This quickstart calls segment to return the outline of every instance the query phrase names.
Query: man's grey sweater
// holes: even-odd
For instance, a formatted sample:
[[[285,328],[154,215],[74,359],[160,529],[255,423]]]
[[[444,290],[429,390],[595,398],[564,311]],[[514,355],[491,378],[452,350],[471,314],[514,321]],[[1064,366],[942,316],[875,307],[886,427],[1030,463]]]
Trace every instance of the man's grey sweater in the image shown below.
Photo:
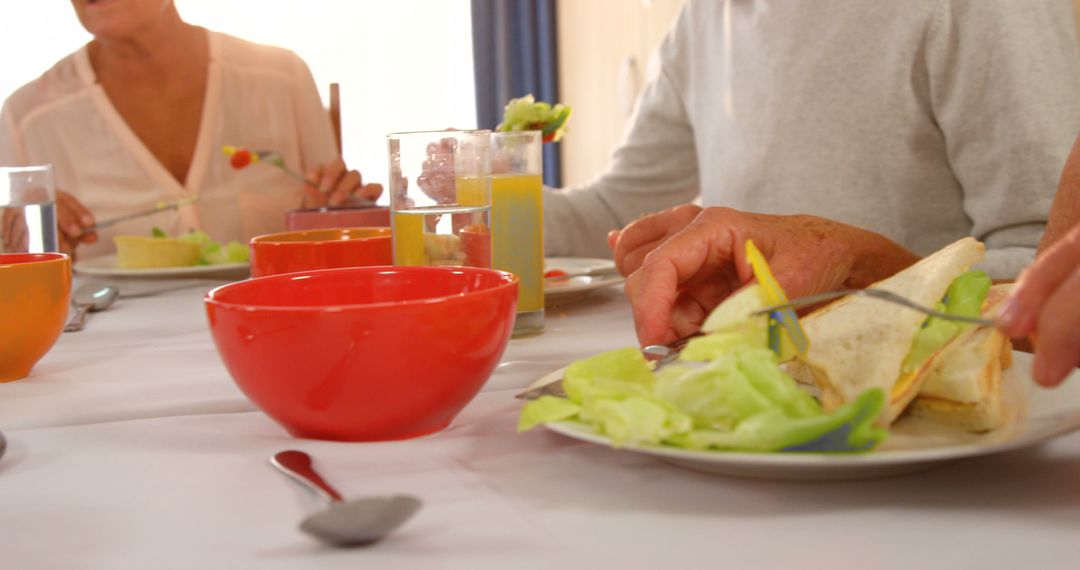
[[[878,232],[923,256],[968,234],[988,244],[985,267],[994,277],[1011,277],[1032,260],[1066,156],[1080,128],[1080,58],[1071,4],[1068,0],[691,0],[659,50],[656,74],[638,102],[636,114],[607,171],[587,187],[547,193],[545,229],[548,255],[610,256],[604,235],[644,214],[700,198],[703,204],[773,214],[815,214]]]

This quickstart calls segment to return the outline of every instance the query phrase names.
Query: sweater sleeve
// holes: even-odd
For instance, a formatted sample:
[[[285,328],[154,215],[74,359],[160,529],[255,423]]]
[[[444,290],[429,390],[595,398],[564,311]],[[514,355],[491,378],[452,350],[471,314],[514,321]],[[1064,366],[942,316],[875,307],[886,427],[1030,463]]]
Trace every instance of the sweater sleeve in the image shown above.
[[[1080,58],[1071,3],[1054,0],[1035,0],[1020,3],[1013,0],[953,0],[941,2],[927,38],[926,52],[932,110],[945,139],[950,163],[963,192],[964,209],[972,222],[972,235],[987,244],[987,255],[982,268],[996,278],[1013,278],[1032,261],[1045,225],[1058,178],[1072,141],[1080,127]]]
[[[621,228],[640,216],[694,200],[699,193],[697,160],[692,129],[678,85],[673,79],[686,65],[685,35],[681,30],[687,17],[684,10],[679,22],[660,47],[660,68],[657,76],[644,90],[637,103],[636,111],[622,141],[615,151],[605,172],[587,186],[559,191],[547,191],[544,196],[545,244],[547,256],[611,257],[605,236],[610,230]]]

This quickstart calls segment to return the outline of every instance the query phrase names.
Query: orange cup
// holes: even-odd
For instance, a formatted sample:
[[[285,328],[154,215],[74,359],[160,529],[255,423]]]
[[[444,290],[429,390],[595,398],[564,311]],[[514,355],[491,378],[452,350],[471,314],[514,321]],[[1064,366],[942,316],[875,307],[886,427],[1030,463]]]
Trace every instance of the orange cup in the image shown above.
[[[14,254],[0,254],[0,315],[4,315],[0,323],[0,382],[14,381],[28,376],[35,363],[48,352],[60,335],[67,319],[70,299],[72,274],[71,261],[67,255],[58,253]]]
[[[278,233],[254,237],[249,243],[251,275],[255,277],[322,269],[384,265],[392,265],[391,229],[384,227],[321,229]]]

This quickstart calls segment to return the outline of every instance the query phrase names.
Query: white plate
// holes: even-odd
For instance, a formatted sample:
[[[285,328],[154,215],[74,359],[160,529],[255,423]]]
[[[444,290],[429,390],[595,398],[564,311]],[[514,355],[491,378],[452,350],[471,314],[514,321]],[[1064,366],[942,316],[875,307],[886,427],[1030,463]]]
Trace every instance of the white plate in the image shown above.
[[[610,260],[585,258],[568,258],[553,257],[545,259],[545,272],[554,269],[559,269],[570,274],[592,272],[598,275],[584,276],[561,280],[545,282],[545,304],[549,306],[569,304],[583,299],[598,289],[624,282],[624,278],[616,272],[614,262]]]
[[[201,278],[242,279],[251,275],[248,262],[206,265],[145,269],[124,269],[117,266],[116,254],[79,261],[74,264],[75,271],[85,275],[103,277],[140,278],[149,279],[169,278]]]
[[[877,450],[863,454],[841,455],[789,453],[765,453],[698,451],[656,446],[630,446],[619,448],[627,452],[651,455],[676,465],[706,472],[749,478],[812,481],[854,479],[894,475],[927,469],[949,461],[1004,452],[1036,445],[1080,429],[1080,372],[1073,373],[1062,387],[1051,390],[1035,387],[1030,378],[1031,354],[1014,352],[1013,366],[1003,374],[1004,388],[1014,401],[1027,401],[1026,408],[1010,426],[984,435],[967,434],[926,420],[904,418],[895,424],[888,440]],[[607,447],[612,447],[608,438],[577,422],[559,422],[544,425],[548,429],[565,436]],[[561,369],[537,381],[535,386],[562,374]]]

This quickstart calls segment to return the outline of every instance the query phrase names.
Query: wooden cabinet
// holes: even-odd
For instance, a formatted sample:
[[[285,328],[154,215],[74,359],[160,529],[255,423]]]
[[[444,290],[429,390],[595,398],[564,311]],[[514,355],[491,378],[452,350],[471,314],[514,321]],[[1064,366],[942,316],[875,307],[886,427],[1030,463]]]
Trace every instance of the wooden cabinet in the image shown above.
[[[644,84],[648,61],[673,23],[686,0],[557,0],[560,100],[574,108],[568,132],[562,143],[564,186],[571,187],[587,183],[604,170],[615,147],[621,139],[637,96]]]
[[[1075,16],[1076,16],[1077,22],[1078,33],[1080,33],[1080,0],[1073,0],[1073,4]]]

